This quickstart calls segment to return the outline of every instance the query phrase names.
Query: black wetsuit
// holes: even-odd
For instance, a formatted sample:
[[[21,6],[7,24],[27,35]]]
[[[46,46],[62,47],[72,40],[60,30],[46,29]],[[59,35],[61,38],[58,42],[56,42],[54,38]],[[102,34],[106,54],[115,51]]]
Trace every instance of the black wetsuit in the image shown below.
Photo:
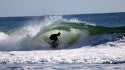
[[[54,40],[52,44],[53,44],[59,39],[56,37],[60,35],[56,34],[52,34],[49,38],[52,40]]]

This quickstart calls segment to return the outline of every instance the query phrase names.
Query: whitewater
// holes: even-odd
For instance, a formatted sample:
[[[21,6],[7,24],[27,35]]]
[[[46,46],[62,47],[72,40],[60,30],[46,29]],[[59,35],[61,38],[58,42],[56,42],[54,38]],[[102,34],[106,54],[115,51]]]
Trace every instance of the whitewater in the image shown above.
[[[4,18],[0,18],[0,64],[120,64],[125,63],[125,24],[123,23],[124,17],[124,16],[120,16],[120,12],[115,14],[100,14],[102,15],[97,14],[93,15],[94,14],[87,15],[91,18],[89,18],[85,15],[78,15],[54,16],[34,17],[18,17],[12,18],[14,17]],[[59,38],[59,44],[58,48],[54,49],[50,47],[52,46],[46,42],[46,41],[51,34],[57,33],[61,31],[61,35]],[[108,17],[104,16],[106,15],[110,15]],[[113,22],[116,21],[120,23]],[[121,15],[125,14],[121,13]],[[118,16],[119,14],[119,17],[115,17]],[[103,17],[100,19],[98,18]],[[105,23],[105,24],[102,23],[106,22]],[[106,20],[109,19],[111,20]],[[118,20],[113,20],[116,19]]]

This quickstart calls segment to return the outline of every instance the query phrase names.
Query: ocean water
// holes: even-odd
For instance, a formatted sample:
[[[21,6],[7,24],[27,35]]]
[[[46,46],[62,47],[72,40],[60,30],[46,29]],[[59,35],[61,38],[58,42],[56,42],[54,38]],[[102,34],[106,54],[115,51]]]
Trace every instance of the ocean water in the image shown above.
[[[0,66],[0,70],[125,70],[125,66],[124,68],[125,64],[109,64],[111,65],[107,64],[3,64],[1,65]]]
[[[1,69],[5,69],[11,70],[18,69],[20,70],[25,68],[25,67],[29,69],[34,70],[34,67],[36,70],[47,69],[58,69],[62,70],[64,69],[69,70],[74,69],[99,70],[110,70],[108,69],[115,70],[123,70],[125,69],[124,65],[125,61],[125,13],[123,12],[121,13],[109,13],[91,14],[87,14],[67,15],[54,15],[40,16],[20,17],[0,17],[0,64]],[[47,42],[50,42],[49,37],[51,34],[55,34],[58,33],[59,31],[62,35],[58,37],[59,39],[59,44],[56,49],[53,49],[49,43]]]

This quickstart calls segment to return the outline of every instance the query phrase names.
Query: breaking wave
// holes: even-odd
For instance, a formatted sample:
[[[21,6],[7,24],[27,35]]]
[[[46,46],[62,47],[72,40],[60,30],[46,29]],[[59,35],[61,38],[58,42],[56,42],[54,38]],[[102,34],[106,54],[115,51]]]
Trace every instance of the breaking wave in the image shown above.
[[[1,51],[6,50],[37,50],[48,49],[52,49],[50,44],[47,43],[45,39],[46,39],[52,34],[56,33],[61,32],[61,36],[59,38],[59,44],[58,49],[67,48],[72,46],[73,45],[74,45],[82,40],[83,41],[87,39],[89,39],[89,37],[99,34],[123,34],[124,36],[125,31],[125,27],[115,27],[113,28],[100,26],[94,25],[79,21],[80,20],[74,19],[69,19],[71,20],[64,19],[60,16],[48,16],[50,17],[46,17],[40,24],[35,24],[31,22],[28,22],[28,26],[27,24],[20,28],[16,29],[11,29],[6,31],[0,32],[0,37],[1,35],[0,42],[0,49]]]
[[[46,16],[43,20],[39,20],[31,21],[26,22],[26,24],[20,27],[16,28],[4,29],[4,28],[0,30],[0,54],[1,58],[0,59],[0,63],[33,63],[54,64],[73,63],[80,63],[78,64],[85,63],[110,63],[114,64],[119,63],[124,63],[125,61],[125,36],[124,38],[125,32],[125,26],[115,27],[109,27],[96,25],[91,23],[86,23],[88,22],[81,21],[75,18],[69,19],[64,18],[61,16]],[[61,36],[57,38],[59,38],[59,44],[58,48],[55,49],[51,48],[51,45],[47,43],[48,37],[52,34],[56,33],[60,32],[61,32]]]

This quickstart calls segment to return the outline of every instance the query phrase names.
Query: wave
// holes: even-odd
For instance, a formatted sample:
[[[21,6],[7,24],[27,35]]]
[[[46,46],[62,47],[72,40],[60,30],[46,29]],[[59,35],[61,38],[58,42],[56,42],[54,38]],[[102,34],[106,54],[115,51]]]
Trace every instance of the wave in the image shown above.
[[[37,19],[37,21],[29,21],[23,26],[18,28],[10,29],[4,29],[0,30],[0,53],[1,57],[0,59],[0,63],[12,63],[10,64],[17,63],[27,63],[29,64],[34,63],[53,64],[59,64],[72,63],[76,64],[93,63],[111,64],[124,63],[125,61],[125,35],[125,26],[115,27],[108,27],[96,25],[94,24],[81,21],[78,20],[74,18],[70,19],[66,19],[61,16],[46,16],[44,20],[40,21],[40,23],[39,24]],[[49,45],[46,41],[51,34],[57,33],[60,32],[61,32],[61,36],[59,38],[59,45],[57,49],[52,49],[50,43]]]
[[[82,22],[78,20],[73,18],[74,19],[68,19],[70,20],[65,19],[60,16],[48,16],[39,24],[34,24],[33,22],[29,22],[24,26],[20,28],[5,30],[1,30],[0,35],[1,36],[0,41],[0,49],[1,51],[10,50],[41,50],[45,49],[48,50],[52,49],[50,44],[47,43],[45,39],[46,39],[52,34],[56,33],[61,32],[61,36],[59,38],[60,43],[59,44],[58,49],[68,48],[74,46],[72,45],[76,45],[79,42],[81,42],[87,39],[91,39],[91,37],[98,36],[100,34],[116,34],[122,36],[125,34],[125,26],[117,27],[109,27],[99,26],[84,22]]]

